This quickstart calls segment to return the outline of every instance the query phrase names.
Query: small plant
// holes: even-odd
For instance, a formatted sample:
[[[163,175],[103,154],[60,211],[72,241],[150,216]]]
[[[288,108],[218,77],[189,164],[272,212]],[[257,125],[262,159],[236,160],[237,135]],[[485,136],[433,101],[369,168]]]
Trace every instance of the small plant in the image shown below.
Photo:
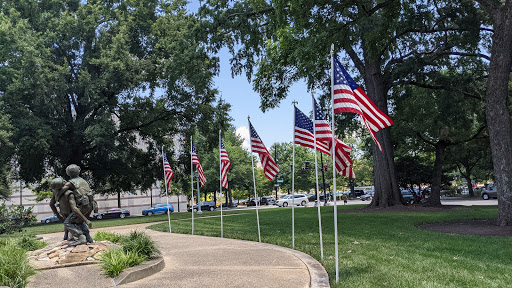
[[[129,236],[122,240],[122,247],[124,251],[128,252],[132,251],[137,253],[146,259],[150,259],[159,253],[159,251],[150,237],[143,232],[137,231],[132,231]]]
[[[144,262],[144,258],[135,251],[126,251],[120,248],[113,248],[106,250],[102,257],[102,267],[107,275],[111,277],[115,277],[121,273],[124,269],[138,265]]]
[[[108,276],[114,277],[120,274],[124,269],[138,265],[152,258],[159,253],[159,252],[151,238],[143,232],[137,231],[133,231],[127,236],[123,236],[115,233],[102,231],[95,234],[94,239],[95,241],[107,240],[112,242],[121,244],[121,248],[110,248],[104,253],[101,259],[103,268]]]
[[[23,236],[23,237],[18,239],[18,245],[22,248],[28,251],[34,251],[42,248],[46,246],[46,242],[38,240],[32,237],[27,236]]]
[[[6,239],[1,241],[0,246],[0,286],[7,286],[13,288],[18,288],[25,287],[27,283],[27,278],[35,273],[34,269],[29,264],[26,254],[26,250],[22,248],[16,240],[12,239]]]
[[[96,241],[109,241],[113,243],[120,243],[124,237],[124,236],[121,235],[116,233],[105,231],[100,231],[96,233],[93,238]]]

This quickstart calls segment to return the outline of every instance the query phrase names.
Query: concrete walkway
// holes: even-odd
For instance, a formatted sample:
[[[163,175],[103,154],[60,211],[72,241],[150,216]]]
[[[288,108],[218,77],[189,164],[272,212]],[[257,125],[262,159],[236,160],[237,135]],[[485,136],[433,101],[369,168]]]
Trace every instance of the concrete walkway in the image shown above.
[[[268,244],[231,239],[179,234],[172,234],[144,229],[154,223],[94,229],[91,230],[92,234],[101,230],[106,230],[117,233],[126,234],[135,229],[143,230],[155,241],[161,252],[165,262],[165,269],[151,276],[119,287],[256,287],[328,287],[328,279],[325,270],[315,259],[303,253],[290,249]],[[61,287],[88,288],[114,287],[113,280],[103,275],[98,264],[40,271],[37,275],[30,278],[29,288]],[[60,241],[63,233],[41,235],[50,243]]]

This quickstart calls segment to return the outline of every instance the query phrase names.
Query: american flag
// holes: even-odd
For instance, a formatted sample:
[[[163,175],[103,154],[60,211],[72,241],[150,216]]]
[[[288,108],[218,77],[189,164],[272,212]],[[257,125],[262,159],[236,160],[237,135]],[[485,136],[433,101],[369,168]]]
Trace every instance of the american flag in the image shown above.
[[[278,174],[279,170],[275,162],[272,158],[270,154],[261,140],[251,123],[249,121],[250,131],[251,143],[251,147],[252,151],[258,153],[261,163],[263,167],[265,176],[270,180],[271,180]]]
[[[164,174],[167,191],[170,191],[171,181],[171,180],[173,177],[173,172],[168,161],[164,152],[162,150],[163,156]]]
[[[228,155],[223,142],[220,138],[220,143],[221,147],[220,152],[221,172],[222,183],[222,187],[228,189],[227,172],[230,169],[231,165]]]
[[[201,187],[203,187],[206,182],[206,179],[200,162],[194,145],[192,141],[191,146],[192,144],[192,164],[195,164],[199,175],[199,178]]]
[[[310,119],[301,111],[295,106],[295,144],[303,146],[314,149],[314,138],[313,121]],[[317,150],[326,154],[330,155],[330,150],[329,146],[325,142],[321,142],[317,141],[316,146],[317,144]]]
[[[394,124],[388,115],[379,110],[347,72],[336,57],[334,57],[334,68],[333,75],[334,81],[333,85],[334,111],[336,113],[342,113],[344,112],[355,113],[361,116],[361,121],[364,124],[381,151],[382,151],[382,148],[375,136],[375,132]]]
[[[323,152],[328,155],[331,155],[332,144],[332,131],[321,110],[315,99],[313,99],[314,103],[314,113],[315,121],[314,121],[317,139],[317,143],[322,143],[329,148],[328,152]],[[336,143],[335,150],[335,160],[336,170],[338,174],[354,178],[351,166],[353,162],[350,157],[351,148],[347,144],[343,143],[339,138],[335,138]]]

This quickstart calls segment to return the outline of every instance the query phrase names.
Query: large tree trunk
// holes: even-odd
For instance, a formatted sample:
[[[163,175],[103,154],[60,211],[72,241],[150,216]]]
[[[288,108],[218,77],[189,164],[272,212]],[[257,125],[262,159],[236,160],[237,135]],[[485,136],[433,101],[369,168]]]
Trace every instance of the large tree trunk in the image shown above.
[[[398,183],[395,172],[394,159],[394,152],[389,127],[376,133],[376,137],[382,146],[383,150],[382,153],[374,143],[373,146],[373,153],[375,185],[375,196],[372,200],[370,206],[377,207],[387,207],[397,205],[402,205]],[[388,113],[387,100],[387,90],[383,79],[379,61],[375,60],[366,61],[366,69],[364,78],[367,92],[369,97],[381,111]]]
[[[432,184],[430,197],[428,203],[431,206],[441,206],[440,198],[440,194],[442,178],[442,168],[444,160],[446,145],[441,142],[436,144],[435,149],[436,147],[436,155],[433,172],[432,177]]]
[[[494,33],[492,39],[491,57],[489,75],[487,83],[486,102],[486,114],[494,167],[495,181],[498,191],[498,226],[512,225],[512,127],[510,111],[507,104],[508,96],[508,86],[510,79],[510,71],[512,64],[512,2],[506,1],[498,11],[494,11],[492,15],[494,20]]]

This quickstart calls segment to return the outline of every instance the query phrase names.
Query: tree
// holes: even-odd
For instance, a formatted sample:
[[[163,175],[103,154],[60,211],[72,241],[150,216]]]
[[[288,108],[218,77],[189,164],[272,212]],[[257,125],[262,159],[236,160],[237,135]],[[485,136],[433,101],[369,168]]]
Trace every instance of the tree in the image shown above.
[[[8,115],[1,113],[0,116],[0,199],[6,199],[11,193],[9,187],[10,182],[9,179],[9,170],[10,166],[9,163],[12,144],[9,140],[11,133],[12,128],[9,122]]]
[[[474,197],[474,192],[472,184],[472,180],[474,175],[474,170],[480,168],[482,163],[492,161],[488,137],[484,139],[479,139],[462,144],[455,148],[450,150],[448,154],[448,161],[455,164],[460,174],[466,181],[470,198]]]
[[[440,198],[443,170],[443,165],[446,159],[446,151],[448,147],[460,145],[481,137],[486,126],[482,113],[482,102],[475,99],[467,98],[463,95],[429,89],[420,88],[412,86],[405,89],[402,97],[396,100],[397,118],[397,129],[402,131],[402,136],[419,140],[432,147],[435,153],[434,163],[432,171],[432,184],[429,204],[436,206],[441,205]],[[457,78],[457,74],[451,77]]]
[[[493,31],[491,53],[487,84],[486,97],[486,114],[493,161],[495,178],[496,185],[498,189],[498,203],[499,205],[497,223],[501,226],[512,225],[512,124],[510,104],[510,93],[509,86],[512,63],[512,1],[488,0],[475,0],[489,15],[492,19],[493,25]]]
[[[161,177],[161,162],[157,161],[162,146],[181,148],[183,142],[179,141],[179,135],[188,135],[198,123],[209,124],[216,90],[212,88],[212,79],[218,70],[217,59],[210,56],[196,30],[199,24],[196,18],[186,13],[186,3],[182,1],[103,1],[34,1],[4,1],[0,8],[0,36],[7,45],[0,48],[0,93],[3,101],[2,110],[9,114],[14,128],[12,138],[21,167],[21,177],[27,182],[37,182],[47,173],[63,175],[66,166],[73,163],[78,164],[96,192],[110,194],[148,189],[156,179]]]
[[[255,69],[254,89],[261,94],[261,110],[275,108],[286,95],[291,84],[301,79],[307,82],[310,89],[319,88],[326,92],[324,96],[330,95],[329,66],[328,60],[331,43],[335,44],[335,55],[342,51],[353,64],[364,83],[367,94],[380,110],[388,113],[388,96],[395,86],[404,83],[423,85],[428,76],[437,72],[451,59],[461,59],[478,55],[480,23],[468,19],[480,18],[479,12],[470,0],[446,1],[440,5],[435,1],[400,1],[396,0],[382,1],[289,1],[275,0],[270,2],[256,1],[207,1],[198,13],[210,21],[205,28],[216,48],[226,44],[233,56],[231,60],[233,74],[245,73],[250,80]],[[395,174],[393,149],[389,129],[385,129],[376,134],[385,151],[381,153],[374,145],[373,150],[376,195],[372,202],[372,206],[386,207],[400,204],[400,194]]]

